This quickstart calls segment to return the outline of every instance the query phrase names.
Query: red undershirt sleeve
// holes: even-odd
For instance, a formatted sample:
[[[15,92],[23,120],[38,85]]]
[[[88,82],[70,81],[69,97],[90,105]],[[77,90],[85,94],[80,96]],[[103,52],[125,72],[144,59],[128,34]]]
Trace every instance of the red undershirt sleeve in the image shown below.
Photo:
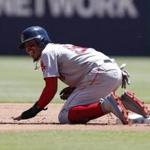
[[[50,102],[53,98],[55,95],[57,91],[57,77],[49,77],[44,79],[45,81],[45,86],[38,101],[37,102],[37,107],[40,108],[44,108],[49,102],[50,104]]]

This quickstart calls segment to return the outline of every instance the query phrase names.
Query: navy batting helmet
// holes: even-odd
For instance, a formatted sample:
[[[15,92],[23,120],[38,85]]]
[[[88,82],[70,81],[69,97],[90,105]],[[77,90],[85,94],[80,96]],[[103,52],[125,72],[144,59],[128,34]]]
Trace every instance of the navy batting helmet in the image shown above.
[[[19,47],[21,49],[25,48],[24,47],[24,44],[29,41],[34,40],[42,46],[46,47],[45,46],[50,42],[51,42],[51,41],[46,30],[43,28],[39,26],[32,26],[30,27],[29,27],[22,31],[21,36],[21,43]]]

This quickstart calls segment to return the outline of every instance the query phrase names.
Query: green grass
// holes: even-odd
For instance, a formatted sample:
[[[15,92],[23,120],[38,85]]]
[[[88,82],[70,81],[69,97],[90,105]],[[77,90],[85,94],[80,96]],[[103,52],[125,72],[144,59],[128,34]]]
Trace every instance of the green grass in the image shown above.
[[[35,65],[34,64],[32,61],[32,59],[28,57],[2,57],[1,55],[0,60],[0,66],[1,70],[0,79],[0,102],[22,102],[24,103],[29,102],[33,102],[37,100],[44,86],[44,83],[43,76],[40,70],[34,70]],[[55,97],[55,99],[58,99],[58,93]],[[58,91],[60,91],[60,87],[61,88],[59,85]],[[61,86],[64,86],[62,83]]]
[[[32,63],[32,59],[28,57],[2,57],[1,55],[0,60],[0,66],[1,70],[0,77],[0,102],[33,102],[37,100],[44,86],[44,82],[42,74],[40,70],[35,72],[34,68],[34,64]],[[150,103],[150,96],[149,92],[150,86],[150,79],[149,81],[150,73],[150,58],[148,57],[116,57],[116,59],[119,64],[126,63],[127,65],[127,69],[131,75],[131,85],[127,88],[135,92],[137,96],[147,103]],[[58,92],[54,98],[53,102],[59,102],[59,97]],[[65,86],[60,81],[58,91],[63,87]]]
[[[149,81],[150,73],[150,57],[121,57],[116,59],[119,64],[124,63],[128,64],[127,65],[127,67],[126,67],[130,74],[131,85],[127,87],[129,88],[128,89],[135,92],[137,96],[141,98],[144,102],[149,103],[150,103],[150,96],[149,92],[150,88],[150,79]]]
[[[149,138],[150,140],[150,134],[147,132],[124,132],[118,131],[120,132],[106,131],[49,131],[45,132],[35,132],[25,133],[27,132],[19,133],[21,132],[13,133],[1,133],[0,143],[1,149],[2,150],[51,150],[82,150],[111,150],[115,149],[116,150],[125,150],[129,149],[134,150],[139,150],[143,149],[145,150],[149,149],[150,145]]]

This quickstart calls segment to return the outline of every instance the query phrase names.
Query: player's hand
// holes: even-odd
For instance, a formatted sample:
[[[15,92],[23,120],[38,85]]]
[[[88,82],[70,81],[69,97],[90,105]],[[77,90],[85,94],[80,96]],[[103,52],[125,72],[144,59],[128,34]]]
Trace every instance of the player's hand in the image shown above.
[[[75,89],[75,87],[69,87],[69,86],[61,90],[60,94],[59,94],[61,99],[64,100],[68,99],[68,98],[72,93]]]
[[[22,119],[21,116],[21,115],[17,117],[12,117],[13,120],[20,121]]]

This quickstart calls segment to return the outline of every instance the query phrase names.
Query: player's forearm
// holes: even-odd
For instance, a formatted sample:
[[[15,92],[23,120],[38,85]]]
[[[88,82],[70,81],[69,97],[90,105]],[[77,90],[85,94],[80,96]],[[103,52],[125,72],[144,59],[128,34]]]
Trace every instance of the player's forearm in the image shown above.
[[[45,88],[44,88],[40,97],[37,103],[37,107],[41,108],[42,109],[52,100],[55,95],[57,91],[57,78],[55,77],[48,77],[50,78],[45,78]]]
[[[37,103],[37,107],[41,108],[41,109],[45,107],[49,102],[50,104],[51,99],[52,100],[56,93],[57,89],[51,86],[51,88],[47,87],[44,88],[42,93]]]

